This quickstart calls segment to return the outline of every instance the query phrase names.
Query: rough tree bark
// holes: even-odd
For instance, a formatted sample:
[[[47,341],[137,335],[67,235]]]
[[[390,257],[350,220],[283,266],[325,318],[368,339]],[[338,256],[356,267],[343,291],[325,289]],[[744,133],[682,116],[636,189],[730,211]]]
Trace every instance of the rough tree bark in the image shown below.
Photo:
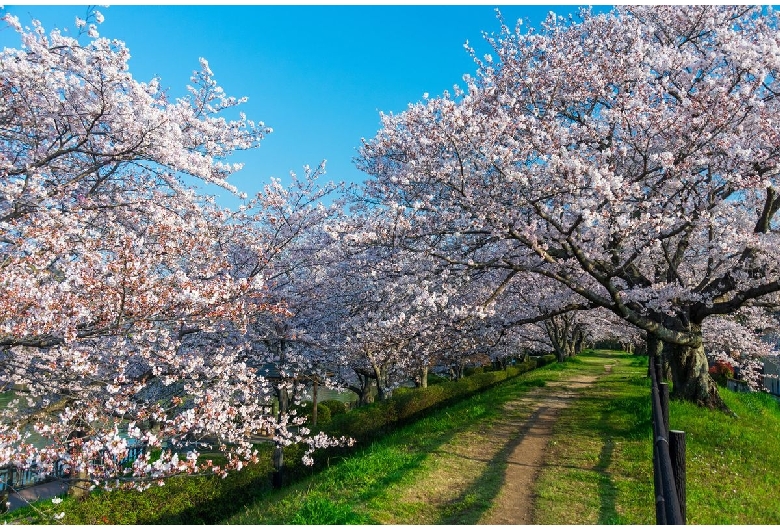
[[[718,391],[717,386],[708,373],[708,364],[704,349],[700,324],[688,323],[685,330],[690,340],[688,344],[677,344],[662,340],[648,332],[646,339],[647,350],[648,354],[655,353],[663,360],[663,366],[667,363],[672,377],[672,389],[670,397],[692,402],[700,406],[718,410],[729,411],[728,407],[722,399]],[[665,376],[667,371],[664,366]]]

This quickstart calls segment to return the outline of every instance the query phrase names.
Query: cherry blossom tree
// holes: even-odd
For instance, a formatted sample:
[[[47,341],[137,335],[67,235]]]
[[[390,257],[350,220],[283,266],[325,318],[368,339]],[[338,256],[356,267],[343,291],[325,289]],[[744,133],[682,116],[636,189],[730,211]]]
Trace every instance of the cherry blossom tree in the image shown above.
[[[763,360],[769,357],[777,359],[778,353],[773,344],[764,338],[771,332],[778,328],[777,315],[761,307],[743,307],[732,315],[715,317],[705,321],[703,328],[707,357],[715,362],[720,361],[738,369],[740,379],[745,381],[752,390],[762,390],[762,376]]]
[[[382,115],[383,129],[363,147],[358,165],[373,177],[365,191],[372,200],[403,209],[414,234],[405,245],[456,266],[504,271],[498,286],[529,274],[555,281],[559,286],[612,313],[668,346],[675,396],[715,408],[724,406],[707,371],[702,328],[705,321],[754,304],[774,303],[780,284],[776,229],[778,140],[777,104],[778,35],[776,15],[770,9],[726,6],[658,7],[623,7],[598,17],[585,11],[577,24],[551,15],[538,33],[501,25],[500,34],[487,37],[494,54],[476,59],[477,77],[466,77],[467,89],[416,103],[398,115]]]
[[[20,34],[21,48],[0,51],[0,380],[17,395],[0,413],[0,465],[35,466],[44,474],[60,464],[71,470],[72,479],[109,488],[118,483],[140,487],[176,473],[209,472],[222,474],[257,459],[250,442],[253,433],[269,428],[288,441],[309,440],[311,449],[329,442],[265,416],[263,398],[275,390],[245,360],[253,345],[246,333],[250,315],[284,312],[284,307],[268,296],[263,267],[241,269],[231,253],[237,241],[252,237],[259,242],[246,251],[255,262],[268,263],[284,245],[247,214],[226,211],[191,187],[196,182],[214,184],[235,193],[227,178],[242,166],[227,161],[237,151],[256,148],[270,129],[234,111],[244,100],[228,97],[216,83],[205,59],[193,75],[187,95],[172,102],[156,78],[146,83],[134,79],[128,68],[129,53],[122,42],[98,36],[96,24],[79,21],[89,34],[71,38],[56,30],[47,34],[38,22],[25,29],[14,16],[7,15],[3,20]],[[207,441],[227,453],[227,465],[198,462],[197,442]],[[122,464],[133,439],[148,447],[127,470]],[[253,208],[280,207],[278,194],[267,193],[250,203]],[[169,446],[158,459],[151,460],[152,449]],[[179,458],[181,448],[190,448],[186,458]]]

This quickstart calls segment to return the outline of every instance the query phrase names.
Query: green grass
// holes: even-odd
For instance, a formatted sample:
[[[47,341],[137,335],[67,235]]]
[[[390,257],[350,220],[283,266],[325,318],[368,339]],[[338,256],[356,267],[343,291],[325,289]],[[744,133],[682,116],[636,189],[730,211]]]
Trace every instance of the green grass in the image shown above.
[[[557,421],[547,458],[547,463],[536,484],[535,522],[542,524],[653,524],[652,465],[649,383],[645,376],[647,358],[635,357],[622,353],[597,351],[579,359],[584,363],[608,364],[617,360],[617,364],[568,408],[563,411]]]
[[[270,488],[271,459],[269,447],[264,445],[260,463],[237,473],[231,473],[225,480],[214,477],[179,477],[167,480],[164,488],[154,487],[142,493],[133,491],[95,492],[84,501],[68,498],[54,508],[50,501],[42,501],[32,508],[26,508],[0,516],[0,521],[53,522],[47,515],[63,511],[66,515],[62,522],[68,524],[212,524],[225,520],[260,499],[266,499],[278,494]],[[285,451],[285,460],[289,466],[286,473],[287,481],[294,483],[302,478],[310,477],[318,471],[300,465],[301,448],[289,447]],[[344,504],[337,498],[329,504],[319,501],[289,515],[286,522],[326,512],[329,505],[339,517],[349,517],[342,509]],[[456,424],[449,421],[452,414],[445,409],[442,416],[433,415],[428,421],[429,427],[445,432]],[[486,409],[478,405],[464,414],[456,412],[461,423],[476,421]],[[544,376],[541,372],[530,378],[526,378],[521,385],[539,385]],[[332,458],[319,454],[319,462],[329,462]],[[333,462],[344,461],[343,455],[332,457]],[[398,454],[391,459],[398,461]]]
[[[718,412],[703,413],[697,408],[685,403],[673,403],[670,409],[670,422],[673,429],[686,431],[688,522],[692,524],[776,524],[780,519],[780,503],[777,498],[780,487],[780,404],[771,396],[764,394],[742,394],[721,390],[724,399],[737,418]]]
[[[646,377],[646,359],[617,354],[620,363],[560,416],[548,457],[548,465],[537,483],[536,523],[543,524],[655,524],[653,499],[649,383]],[[687,523],[692,524],[773,524],[780,520],[780,503],[775,499],[780,482],[780,405],[766,394],[739,394],[720,389],[725,401],[738,417],[734,418],[720,412],[704,410],[686,403],[672,402],[670,407],[671,429],[686,431],[687,481]]]

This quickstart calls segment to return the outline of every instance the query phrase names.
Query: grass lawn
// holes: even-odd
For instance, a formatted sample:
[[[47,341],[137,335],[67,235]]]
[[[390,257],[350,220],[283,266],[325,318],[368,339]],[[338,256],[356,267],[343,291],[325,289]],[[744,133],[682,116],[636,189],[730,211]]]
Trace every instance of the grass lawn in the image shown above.
[[[342,461],[334,462],[326,469],[310,479],[275,493],[246,507],[240,513],[222,522],[226,524],[372,524],[475,524],[490,508],[503,483],[506,466],[505,458],[457,458],[458,454],[488,445],[489,441],[482,438],[488,428],[505,414],[503,405],[548,382],[586,371],[603,374],[603,364],[581,365],[574,362],[547,366],[525,374],[402,428]]]
[[[620,363],[560,416],[548,457],[548,465],[537,483],[536,522],[540,524],[654,524],[649,381],[645,376],[647,359],[619,355]],[[686,431],[687,519],[688,524],[776,524],[780,519],[780,503],[776,498],[780,483],[780,406],[771,396],[764,394],[740,394],[720,389],[725,401],[737,417],[679,402],[672,402],[670,408],[671,429]],[[582,356],[577,362],[590,362],[598,356],[613,357],[612,353],[596,352],[590,356]]]

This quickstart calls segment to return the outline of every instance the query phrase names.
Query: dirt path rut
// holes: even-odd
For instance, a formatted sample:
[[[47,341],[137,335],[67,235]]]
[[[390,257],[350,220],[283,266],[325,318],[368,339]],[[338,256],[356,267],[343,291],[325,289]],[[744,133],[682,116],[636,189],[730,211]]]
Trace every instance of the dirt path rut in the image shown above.
[[[498,443],[502,441],[513,448],[508,456],[504,482],[494,502],[494,507],[479,520],[479,524],[531,524],[533,516],[533,499],[531,494],[532,486],[543,464],[545,448],[550,441],[558,414],[577,396],[577,389],[592,384],[597,380],[597,376],[580,376],[573,379],[552,383],[506,405],[508,412],[517,407],[531,408],[531,415],[524,422],[512,420],[513,414],[508,414],[506,420],[497,425],[491,430]]]

